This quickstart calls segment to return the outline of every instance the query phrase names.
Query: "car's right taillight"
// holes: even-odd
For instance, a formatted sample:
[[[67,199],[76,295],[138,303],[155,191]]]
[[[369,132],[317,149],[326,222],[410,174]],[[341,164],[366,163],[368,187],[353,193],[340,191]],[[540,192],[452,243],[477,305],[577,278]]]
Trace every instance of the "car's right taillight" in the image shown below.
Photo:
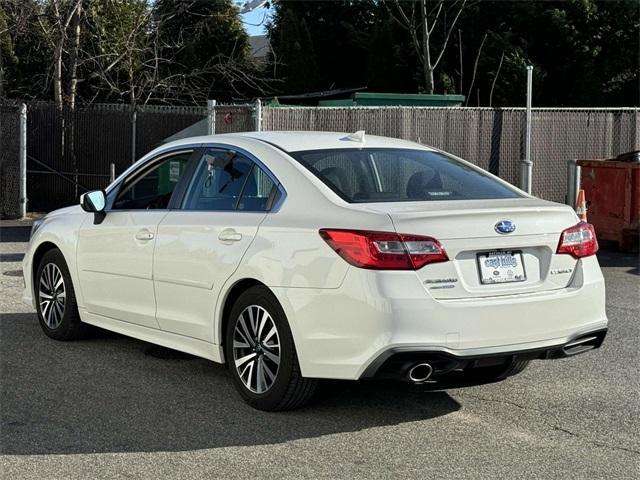
[[[336,229],[322,229],[318,232],[335,252],[352,265],[362,268],[380,270],[417,270],[430,263],[447,261],[448,257],[442,245],[435,239],[431,237],[387,232]]]
[[[580,222],[574,226],[566,229],[561,233],[557,251],[558,254],[569,254],[576,258],[580,258],[594,255],[598,250],[598,243],[593,225],[586,222]]]

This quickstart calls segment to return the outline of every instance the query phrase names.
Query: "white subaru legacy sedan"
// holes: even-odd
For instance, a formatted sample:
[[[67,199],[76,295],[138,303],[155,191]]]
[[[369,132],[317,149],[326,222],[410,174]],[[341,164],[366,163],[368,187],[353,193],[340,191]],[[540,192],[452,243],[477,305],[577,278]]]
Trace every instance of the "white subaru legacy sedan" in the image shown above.
[[[531,360],[567,357],[601,346],[607,330],[604,281],[595,255],[598,245],[592,225],[580,221],[571,207],[535,198],[475,166],[443,152],[407,141],[357,134],[301,132],[260,132],[190,138],[164,145],[135,163],[104,191],[84,193],[79,204],[50,213],[34,225],[24,264],[25,301],[35,307],[43,330],[51,339],[77,339],[89,324],[226,364],[242,398],[263,411],[295,408],[310,400],[319,379],[395,378],[417,383],[436,382],[452,373],[490,382],[521,372]]]

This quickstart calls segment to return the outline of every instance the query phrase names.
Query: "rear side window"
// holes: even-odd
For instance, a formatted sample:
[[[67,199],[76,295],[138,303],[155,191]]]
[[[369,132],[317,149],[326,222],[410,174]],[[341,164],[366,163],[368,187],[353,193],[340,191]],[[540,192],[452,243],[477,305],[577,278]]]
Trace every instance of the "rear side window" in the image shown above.
[[[230,211],[234,210],[263,211],[268,210],[269,200],[275,188],[275,184],[267,174],[251,160],[233,151],[209,149],[204,154],[198,166],[191,186],[187,194],[183,209],[190,210]]]
[[[420,150],[398,149],[363,149],[320,150],[295,152],[290,154],[345,200],[354,203],[379,202],[460,200],[516,198],[520,196],[515,190],[499,182],[481,170],[466,165],[442,153]]]

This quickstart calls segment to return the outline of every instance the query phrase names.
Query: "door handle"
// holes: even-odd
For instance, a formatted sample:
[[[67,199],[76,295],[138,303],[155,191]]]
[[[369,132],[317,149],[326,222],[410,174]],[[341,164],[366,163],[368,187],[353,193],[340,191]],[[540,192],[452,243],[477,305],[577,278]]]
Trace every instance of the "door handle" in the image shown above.
[[[135,236],[136,239],[142,241],[148,241],[153,239],[154,238],[154,234],[148,230],[144,229],[144,230],[139,231]]]
[[[228,229],[225,229],[219,234],[218,239],[223,242],[236,242],[241,240],[242,238],[242,234],[231,228],[226,228]]]

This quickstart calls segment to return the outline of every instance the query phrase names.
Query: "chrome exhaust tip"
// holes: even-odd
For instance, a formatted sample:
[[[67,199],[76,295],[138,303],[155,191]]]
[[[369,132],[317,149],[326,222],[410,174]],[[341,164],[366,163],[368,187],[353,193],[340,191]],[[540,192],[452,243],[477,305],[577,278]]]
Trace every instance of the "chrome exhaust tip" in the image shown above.
[[[422,383],[428,380],[431,376],[433,372],[433,367],[428,363],[419,363],[410,368],[408,372],[408,379],[414,383]]]

